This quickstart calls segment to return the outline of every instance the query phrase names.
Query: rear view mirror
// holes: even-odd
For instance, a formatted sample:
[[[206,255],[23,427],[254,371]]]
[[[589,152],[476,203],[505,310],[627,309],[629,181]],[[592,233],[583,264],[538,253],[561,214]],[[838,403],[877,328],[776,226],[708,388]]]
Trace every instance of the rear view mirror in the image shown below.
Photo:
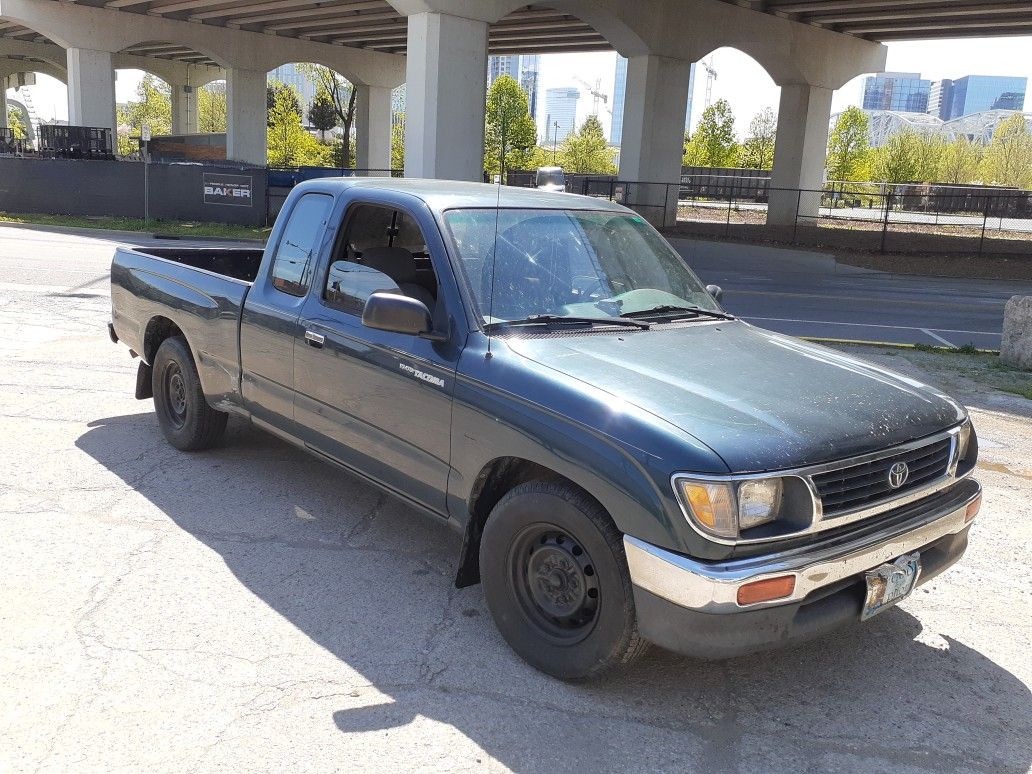
[[[434,333],[432,319],[428,308],[419,300],[395,293],[375,292],[366,301],[362,316],[362,323],[369,328],[416,336],[433,340],[439,340],[445,337]]]
[[[706,290],[718,303],[722,301],[723,292],[721,287],[717,285],[711,284],[706,286]]]

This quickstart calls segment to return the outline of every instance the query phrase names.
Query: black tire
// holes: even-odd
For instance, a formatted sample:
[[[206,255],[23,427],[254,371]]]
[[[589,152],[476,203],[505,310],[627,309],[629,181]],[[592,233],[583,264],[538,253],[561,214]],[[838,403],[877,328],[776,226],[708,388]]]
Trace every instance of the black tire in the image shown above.
[[[638,633],[631,581],[628,572],[621,534],[603,508],[580,490],[565,484],[534,480],[515,487],[500,500],[487,519],[480,544],[480,572],[487,604],[501,634],[518,655],[541,671],[564,680],[590,678],[637,659],[649,645]]]
[[[169,337],[162,342],[155,356],[152,371],[152,386],[155,409],[160,427],[166,439],[173,447],[185,451],[194,451],[209,448],[217,443],[225,431],[228,415],[210,407],[203,394],[195,365],[187,343],[183,337]]]

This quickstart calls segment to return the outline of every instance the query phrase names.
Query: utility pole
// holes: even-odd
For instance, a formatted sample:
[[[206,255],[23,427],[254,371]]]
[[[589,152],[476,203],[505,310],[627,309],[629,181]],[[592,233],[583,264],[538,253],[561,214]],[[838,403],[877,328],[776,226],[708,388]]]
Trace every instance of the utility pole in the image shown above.
[[[555,120],[554,124],[553,145],[553,165],[555,165],[557,156],[557,137],[559,126],[559,122]]]
[[[713,66],[713,59],[711,55],[709,62],[702,62],[707,74],[707,78],[705,96],[705,107],[710,107],[712,100],[713,83],[717,78],[717,72]]]

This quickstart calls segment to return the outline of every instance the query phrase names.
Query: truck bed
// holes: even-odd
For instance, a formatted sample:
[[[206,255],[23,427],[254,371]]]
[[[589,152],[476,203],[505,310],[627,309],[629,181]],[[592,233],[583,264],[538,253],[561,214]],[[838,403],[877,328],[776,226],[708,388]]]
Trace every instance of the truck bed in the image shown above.
[[[112,260],[111,279],[112,322],[115,335],[148,363],[152,363],[154,343],[163,328],[177,327],[190,343],[204,392],[210,403],[225,410],[239,403],[240,357],[238,327],[246,296],[257,274],[263,253],[262,249],[214,248],[161,248],[144,251],[118,247]]]
[[[205,248],[148,248],[144,254],[248,282],[253,282],[257,275],[263,252],[262,248]]]

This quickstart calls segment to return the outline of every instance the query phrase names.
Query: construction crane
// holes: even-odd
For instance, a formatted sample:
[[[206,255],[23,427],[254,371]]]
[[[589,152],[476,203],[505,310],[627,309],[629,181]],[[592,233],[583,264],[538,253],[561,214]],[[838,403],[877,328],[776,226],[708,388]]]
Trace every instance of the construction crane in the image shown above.
[[[593,86],[583,79],[575,75],[575,79],[585,86],[593,98],[593,115],[597,116],[599,111],[599,101],[606,105],[606,109],[611,113],[608,108],[608,95],[601,91],[601,79],[596,79],[595,85]]]
[[[711,56],[709,61],[702,62],[707,74],[704,106],[707,108],[711,105],[712,97],[713,84],[717,78],[717,72],[713,66],[713,57]]]

